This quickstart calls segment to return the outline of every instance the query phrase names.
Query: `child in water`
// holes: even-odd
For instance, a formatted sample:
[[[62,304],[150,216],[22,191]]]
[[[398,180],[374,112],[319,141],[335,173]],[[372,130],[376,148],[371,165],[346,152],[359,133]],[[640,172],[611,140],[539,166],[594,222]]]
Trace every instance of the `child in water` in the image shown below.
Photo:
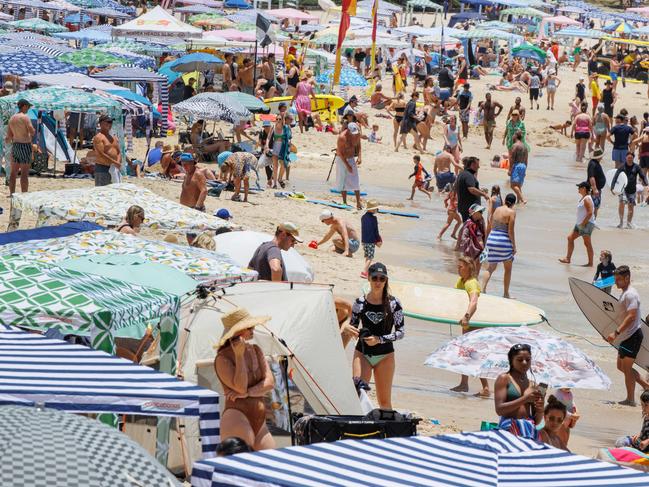
[[[414,168],[413,173],[409,177],[410,180],[414,175],[415,179],[412,186],[411,196],[407,200],[414,200],[415,191],[418,189],[425,194],[431,199],[431,194],[426,188],[426,179],[430,179],[430,175],[425,169],[421,163],[420,156],[418,155],[413,156]],[[426,178],[423,178],[425,174]]]
[[[597,266],[595,275],[593,279],[593,283],[599,279],[603,280],[612,277],[616,267],[612,260],[612,253],[608,250],[602,250],[600,254],[600,262]],[[612,286],[608,286],[601,289],[610,294]]]
[[[443,235],[450,226],[455,219],[456,223],[451,235],[452,239],[457,239],[457,232],[462,222],[460,215],[457,210],[457,195],[455,186],[451,186],[444,201],[444,204],[447,210],[447,220],[445,224],[438,235],[437,239],[441,240]]]

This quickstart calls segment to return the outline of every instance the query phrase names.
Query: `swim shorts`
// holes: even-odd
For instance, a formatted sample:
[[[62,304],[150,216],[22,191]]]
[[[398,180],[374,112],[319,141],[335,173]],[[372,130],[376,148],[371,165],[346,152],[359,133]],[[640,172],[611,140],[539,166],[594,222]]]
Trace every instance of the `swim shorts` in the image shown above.
[[[516,184],[523,185],[525,179],[526,173],[527,165],[523,163],[516,163],[513,168],[510,180],[512,184]]]
[[[360,247],[360,243],[358,240],[351,238],[349,240],[349,251],[352,255],[353,254],[358,251]]]
[[[435,174],[436,184],[437,188],[440,192],[449,184],[453,184],[456,178],[454,174],[450,171],[444,172]]]
[[[575,132],[574,137],[575,135],[575,139],[589,139],[590,137],[590,132]]]
[[[626,160],[626,156],[628,152],[628,149],[617,149],[613,148],[612,151],[612,157],[613,161],[618,162],[616,163],[624,164]]]
[[[641,168],[646,169],[644,168],[649,168],[649,156],[640,156],[639,160],[639,164]]]
[[[588,222],[585,226],[578,225],[578,224],[574,226],[573,231],[577,233],[578,233],[578,235],[583,237],[586,236],[591,236],[593,231],[596,225],[592,222]]]
[[[12,150],[13,162],[19,164],[31,164],[33,159],[32,154],[32,143],[22,143],[14,142],[12,145]]]
[[[629,194],[625,192],[622,192],[619,196],[619,202],[625,204],[625,203],[632,206],[635,206],[636,202],[636,192]]]
[[[630,337],[623,341],[619,344],[618,353],[619,358],[627,358],[627,357],[635,359],[637,356],[642,344],[643,338],[643,334],[642,329],[637,329]]]
[[[495,119],[493,120],[484,120],[484,126],[485,130],[488,130],[493,131],[496,126],[496,122]]]
[[[618,78],[618,73],[611,72],[609,73],[611,80],[612,81],[616,81]]]
[[[451,95],[451,90],[446,88],[442,89],[440,89],[439,99],[443,102],[449,99]]]
[[[374,259],[375,253],[376,244],[374,243],[363,243],[364,257],[366,259],[370,260]]]

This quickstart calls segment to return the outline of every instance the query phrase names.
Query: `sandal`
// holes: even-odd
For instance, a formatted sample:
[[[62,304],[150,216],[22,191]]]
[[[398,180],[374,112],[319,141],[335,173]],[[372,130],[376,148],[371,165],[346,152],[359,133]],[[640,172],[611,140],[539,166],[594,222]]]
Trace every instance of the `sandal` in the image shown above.
[[[284,190],[285,186],[285,182],[283,181],[279,181],[279,184]]]
[[[236,194],[231,197],[231,200],[237,202],[241,201],[240,196],[239,194]]]

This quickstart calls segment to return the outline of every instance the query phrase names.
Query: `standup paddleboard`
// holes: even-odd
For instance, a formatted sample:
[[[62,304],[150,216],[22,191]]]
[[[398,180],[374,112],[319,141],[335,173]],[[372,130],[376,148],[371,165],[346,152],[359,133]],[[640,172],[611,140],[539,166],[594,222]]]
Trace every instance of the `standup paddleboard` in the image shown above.
[[[334,188],[331,188],[329,191],[332,193],[336,194],[340,194],[343,193],[339,190]],[[352,191],[346,191],[347,196],[354,196],[355,193]],[[367,192],[361,191],[360,194],[360,196],[367,196]]]
[[[389,285],[392,294],[400,299],[405,315],[410,317],[439,323],[458,324],[468,305],[468,294],[463,290],[446,287],[400,281],[395,281],[391,279]],[[481,294],[478,305],[478,309],[470,322],[470,327],[521,326],[538,324],[544,321],[545,315],[544,311],[534,306],[523,303],[517,300],[509,299],[486,294]]]
[[[311,110],[319,113],[322,120],[325,121],[335,122],[338,118],[337,112],[345,103],[344,99],[340,97],[332,95],[325,95],[317,94],[315,96],[315,100],[311,99]],[[270,108],[272,113],[276,114],[279,113],[279,104],[284,103],[288,106],[291,102],[293,97],[289,96],[284,96],[265,99],[264,101]]]
[[[307,201],[307,202],[320,205],[327,206],[338,209],[350,210],[354,208],[350,205],[346,205],[327,201],[321,200],[310,199],[302,200],[303,201]]]
[[[606,178],[607,186],[611,189],[614,194],[619,195],[623,192],[627,184],[628,180],[626,173],[622,171],[619,175],[614,187],[611,187],[617,169],[611,169],[606,172]]]
[[[604,338],[611,334],[620,324],[621,313],[618,299],[589,283],[575,278],[569,278],[569,285],[574,298],[578,306],[587,319],[591,324],[600,334]],[[642,320],[642,329],[644,334],[644,338],[639,352],[635,360],[636,364],[649,371],[649,326]],[[612,346],[618,349],[621,340],[618,339],[613,342]]]

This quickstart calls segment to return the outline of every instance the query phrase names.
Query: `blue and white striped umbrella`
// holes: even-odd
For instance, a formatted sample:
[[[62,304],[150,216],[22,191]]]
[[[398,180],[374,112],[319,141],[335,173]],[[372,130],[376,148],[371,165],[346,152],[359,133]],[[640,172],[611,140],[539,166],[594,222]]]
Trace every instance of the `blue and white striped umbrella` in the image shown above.
[[[217,393],[177,379],[169,375],[97,350],[40,335],[25,332],[14,327],[2,325],[0,329],[0,405],[34,405],[38,403],[48,408],[72,412],[115,413],[166,416],[199,416],[204,456],[209,458],[219,435],[219,397]]]
[[[346,67],[341,68],[340,81],[340,86],[357,87],[367,87],[367,80],[354,69]],[[331,84],[334,70],[330,69],[316,77],[316,83]]]
[[[4,74],[12,74],[20,76],[25,76],[41,74],[49,74],[73,72],[83,72],[84,70],[68,63],[53,59],[44,54],[40,54],[30,51],[20,51],[13,54],[0,54],[0,73]]]
[[[548,487],[649,486],[649,475],[564,451],[501,431],[491,431],[431,437],[415,437],[378,440],[348,440],[240,454],[195,463],[192,474],[192,487],[214,487],[226,485],[305,487],[363,486],[370,487],[429,487]]]

